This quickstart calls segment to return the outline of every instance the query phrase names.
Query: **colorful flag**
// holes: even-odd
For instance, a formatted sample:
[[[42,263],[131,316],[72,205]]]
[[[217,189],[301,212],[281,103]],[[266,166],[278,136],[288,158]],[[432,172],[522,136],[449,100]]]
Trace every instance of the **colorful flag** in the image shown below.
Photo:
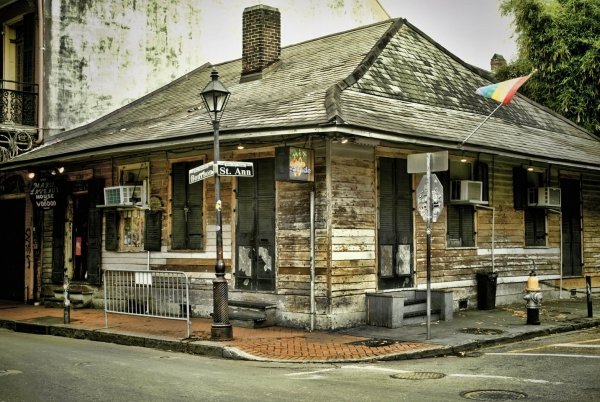
[[[485,97],[491,98],[505,105],[509,103],[518,90],[535,72],[535,69],[531,74],[513,79],[490,85],[478,88],[476,93]]]

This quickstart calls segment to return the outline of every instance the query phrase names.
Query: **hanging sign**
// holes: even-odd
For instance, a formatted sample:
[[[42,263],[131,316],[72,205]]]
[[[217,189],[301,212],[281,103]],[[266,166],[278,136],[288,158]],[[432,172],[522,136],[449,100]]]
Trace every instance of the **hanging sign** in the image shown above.
[[[60,193],[60,189],[57,183],[46,178],[40,178],[40,179],[32,183],[30,191],[30,197],[35,207],[41,208],[48,210],[56,207]]]
[[[276,148],[275,163],[276,163],[275,172],[275,176],[276,180],[285,181],[301,181],[310,182],[314,181],[314,150],[310,149],[290,146]]]

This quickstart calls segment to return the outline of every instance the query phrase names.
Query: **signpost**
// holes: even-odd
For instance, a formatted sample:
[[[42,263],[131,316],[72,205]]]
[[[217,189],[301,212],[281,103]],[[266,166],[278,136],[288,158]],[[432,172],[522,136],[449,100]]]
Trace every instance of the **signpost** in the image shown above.
[[[417,189],[417,204],[419,212],[426,223],[427,245],[426,267],[427,273],[427,340],[431,339],[431,221],[436,222],[443,208],[443,187],[437,177],[432,171],[446,171],[448,168],[448,151],[439,151],[441,152],[408,155],[407,164],[407,173],[427,173],[422,179]]]

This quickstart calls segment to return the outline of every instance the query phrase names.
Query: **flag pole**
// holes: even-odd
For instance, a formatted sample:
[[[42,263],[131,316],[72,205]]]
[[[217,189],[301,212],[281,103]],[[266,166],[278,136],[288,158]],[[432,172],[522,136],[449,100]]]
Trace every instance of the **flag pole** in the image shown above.
[[[475,132],[479,130],[479,129],[503,104],[504,103],[500,103],[481,123],[460,143],[459,147],[462,148],[462,147],[465,143]]]

